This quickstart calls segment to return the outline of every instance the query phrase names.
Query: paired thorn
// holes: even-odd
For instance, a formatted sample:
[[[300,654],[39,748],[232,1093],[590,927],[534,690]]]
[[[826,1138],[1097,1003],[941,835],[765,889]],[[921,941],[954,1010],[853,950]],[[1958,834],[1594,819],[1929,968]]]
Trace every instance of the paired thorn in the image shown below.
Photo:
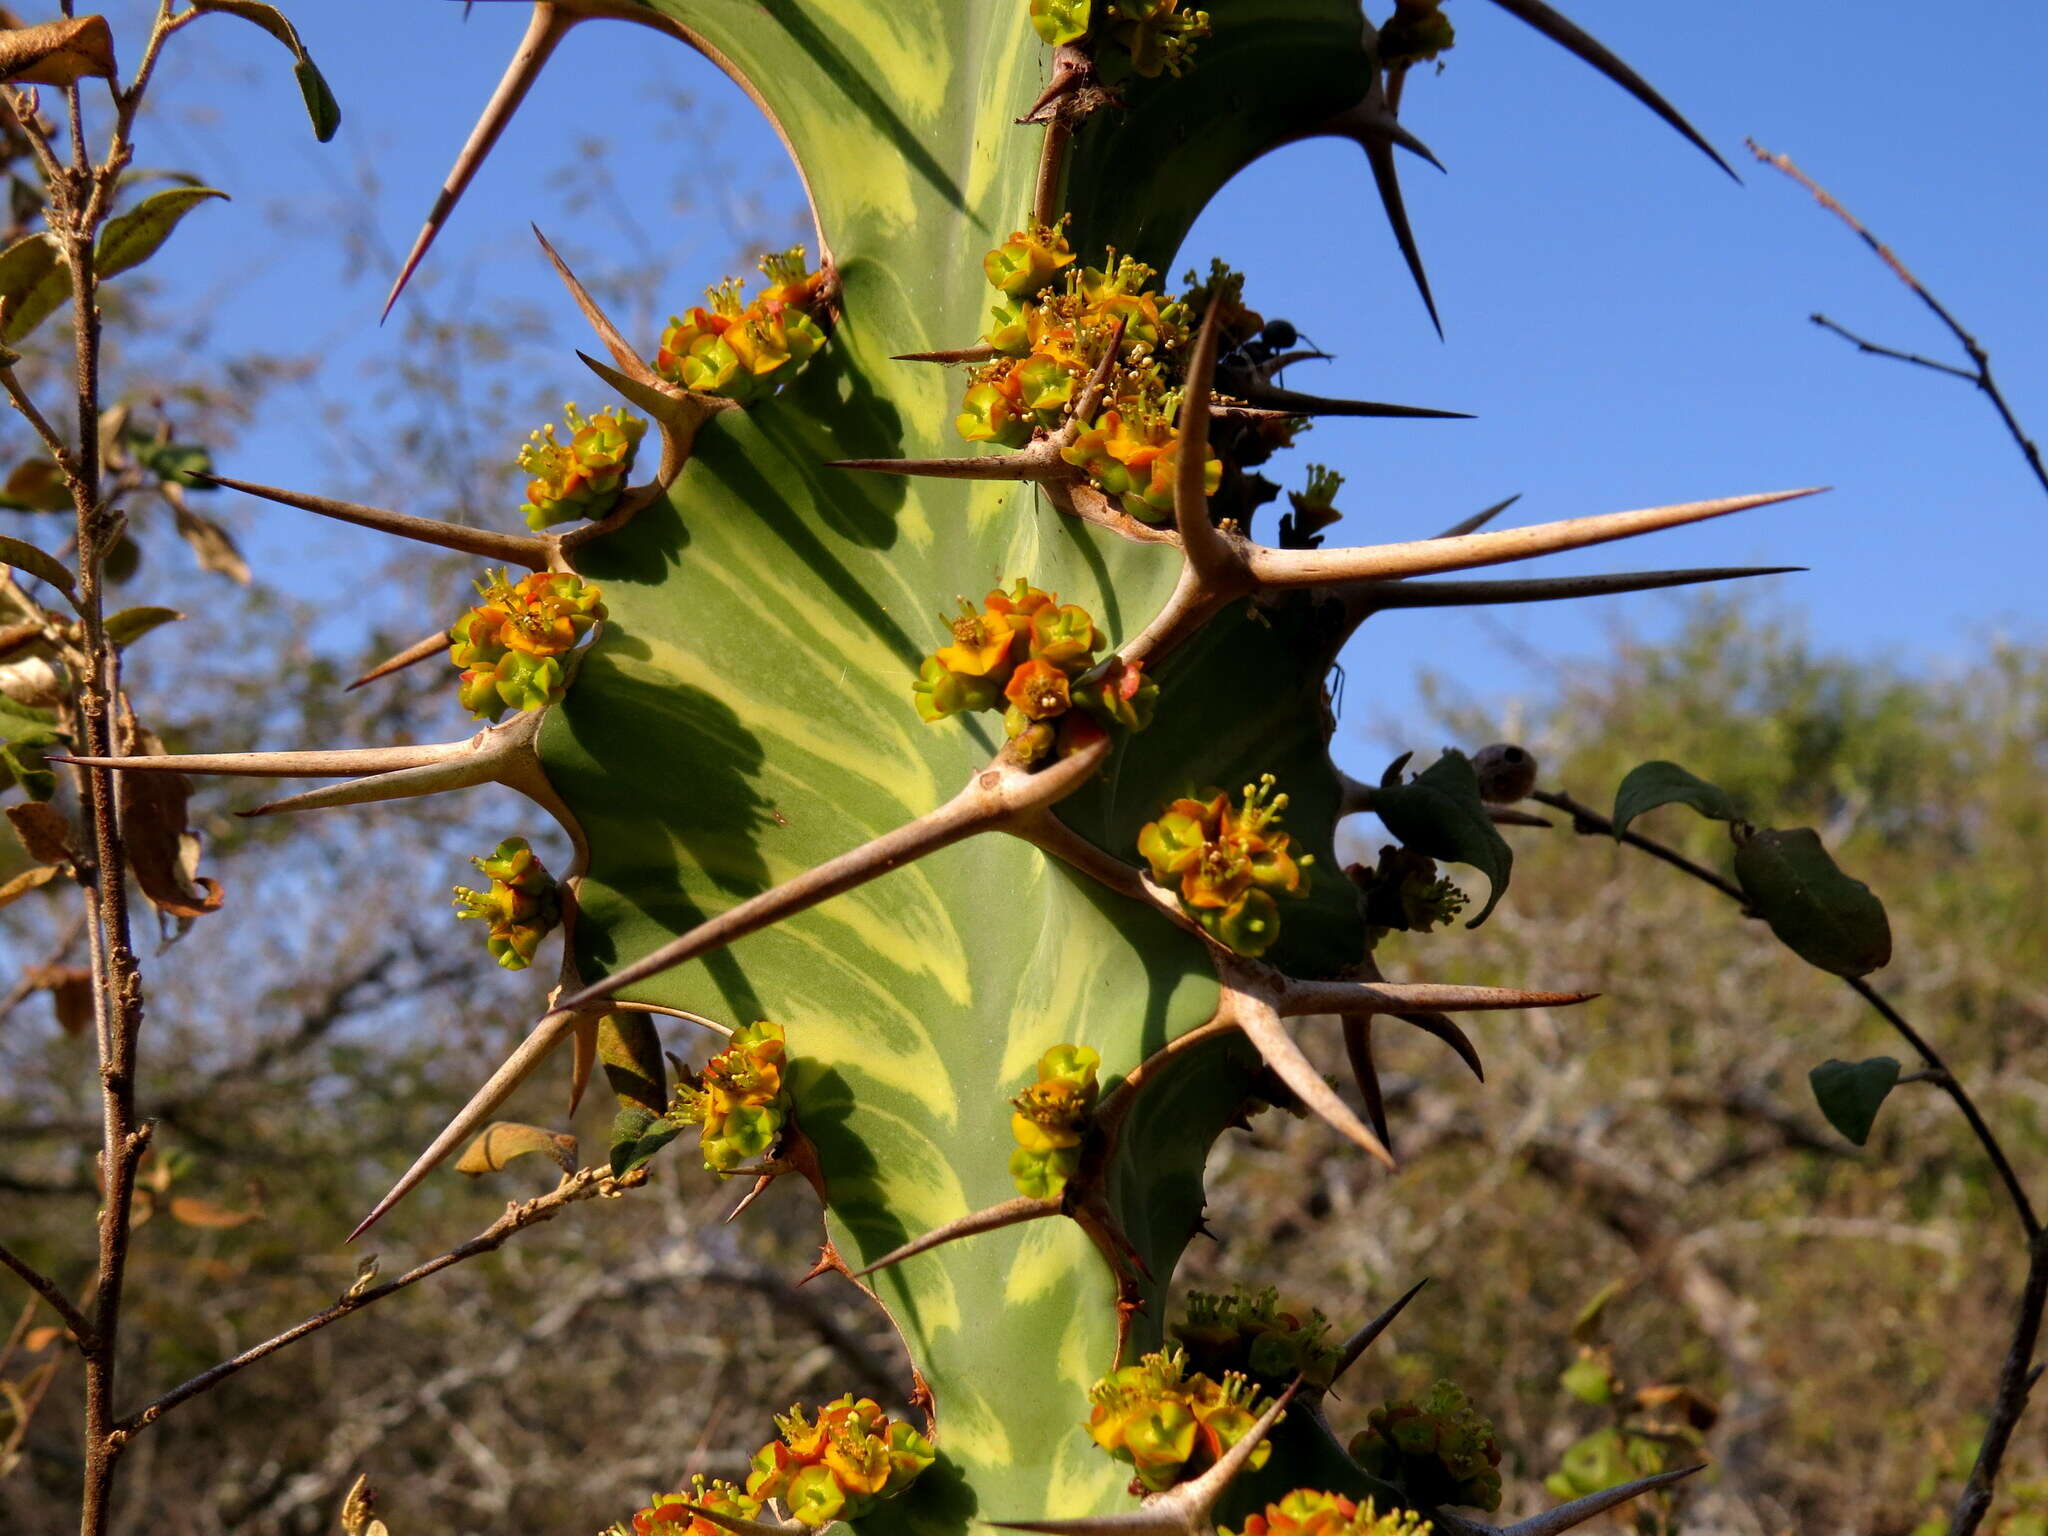
[[[1559,1536],[1632,1499],[1674,1484],[1705,1469],[1703,1463],[1655,1474],[1591,1494],[1506,1527],[1493,1527],[1440,1510],[1433,1512],[1434,1523],[1448,1536]]]
[[[1417,1282],[1377,1316],[1362,1326],[1346,1340],[1331,1376],[1333,1382],[1341,1378],[1364,1353],[1386,1330],[1417,1295],[1431,1283],[1427,1276]]]
[[[995,346],[985,343],[980,343],[965,348],[911,353],[893,355],[890,360],[924,362],[942,364],[975,363],[988,361],[997,356]]]
[[[1520,500],[1522,493],[1516,493],[1489,506],[1454,524],[1435,537],[1442,538],[1455,537],[1475,532],[1482,528],[1495,517]]]
[[[499,84],[463,146],[395,280],[380,315],[380,324],[387,317],[485,160],[565,34],[581,18],[554,0],[537,0],[529,28]]]
[[[195,477],[211,484],[344,522],[415,541],[537,571],[548,568],[550,548],[544,539],[446,523],[438,520],[209,474],[195,472]]]
[[[741,1216],[761,1197],[780,1175],[780,1170],[761,1172],[752,1187],[723,1219],[721,1224],[729,1224]]]
[[[1345,1015],[1341,1021],[1343,1038],[1354,1081],[1360,1092],[1371,1127],[1381,1142],[1392,1152],[1392,1138],[1376,1067],[1371,1054],[1371,1014]]]
[[[1283,1017],[1313,1014],[1386,1013],[1402,1017],[1425,1011],[1492,1011],[1582,1004],[1600,995],[1587,992],[1556,992],[1494,987],[1445,984],[1342,981],[1313,981],[1285,978],[1272,1006]]]
[[[1366,157],[1390,228],[1439,339],[1443,338],[1444,332],[1402,194],[1391,141],[1378,135],[1365,135],[1358,139]]]
[[[931,812],[712,917],[557,1005],[561,1010],[586,1007],[661,972],[701,956],[979,832],[998,829],[1066,796],[1091,777],[1108,752],[1106,739],[1032,773],[998,757],[952,799]]]
[[[444,653],[450,644],[446,630],[437,630],[373,667],[347,685],[344,691],[353,691],[412,666],[419,662]]]
[[[1255,546],[1248,551],[1251,573],[1261,584],[1274,587],[1316,586],[1353,581],[1379,581],[1507,562],[1610,542],[1818,494],[1827,487],[1809,487],[1567,519],[1506,530],[1351,548],[1285,551]]]
[[[558,253],[536,223],[529,224],[540,247],[586,321],[611,353],[619,369],[641,383],[652,386],[660,383],[659,378],[617,329],[608,316]]]
[[[1021,1196],[944,1224],[892,1250],[860,1270],[852,1272],[851,1278],[861,1279],[950,1242],[1030,1221],[1064,1214],[1061,1200]]]
[[[1673,106],[1638,74],[1593,37],[1540,0],[1494,0],[1497,4],[1619,85],[1698,148],[1739,185],[1742,179]]]
[[[126,771],[192,773],[247,777],[345,778],[351,781],[271,802],[240,814],[252,816],[415,797],[492,782],[515,782],[524,759],[531,756],[540,717],[536,714],[522,716],[458,742],[336,751],[303,751],[57,758],[51,760]]]
[[[421,1183],[434,1168],[486,1122],[565,1037],[573,1033],[580,1015],[556,1009],[545,1016],[472,1097],[470,1101],[421,1154],[345,1240],[352,1243]]]
[[[1475,419],[1470,413],[1379,402],[1349,400],[1301,392],[1259,381],[1246,388],[1242,396],[1250,408],[1279,413],[1287,416],[1414,419]]]
[[[1211,301],[1200,328],[1188,366],[1178,428],[1179,446],[1173,515],[1186,559],[1185,574],[1206,586],[1216,586],[1236,574],[1240,557],[1212,519],[1205,484],[1214,378],[1219,348],[1220,317],[1223,297],[1220,291]]]
[[[1309,1110],[1393,1171],[1399,1166],[1383,1139],[1357,1117],[1309,1060],[1282,1025],[1278,1011],[1263,999],[1240,994],[1234,1021],[1259,1052],[1263,1060]]]
[[[1356,595],[1361,605],[1372,611],[1537,602],[1624,594],[1700,584],[1803,572],[1805,567],[1715,567],[1544,578],[1429,582],[1395,581],[1365,584]]]
[[[1043,1533],[1047,1536],[1198,1536],[1211,1528],[1211,1516],[1224,1495],[1249,1466],[1253,1455],[1271,1432],[1303,1384],[1298,1376],[1227,1452],[1198,1477],[1146,1498],[1137,1509],[1078,1519],[986,1522],[999,1528]]]

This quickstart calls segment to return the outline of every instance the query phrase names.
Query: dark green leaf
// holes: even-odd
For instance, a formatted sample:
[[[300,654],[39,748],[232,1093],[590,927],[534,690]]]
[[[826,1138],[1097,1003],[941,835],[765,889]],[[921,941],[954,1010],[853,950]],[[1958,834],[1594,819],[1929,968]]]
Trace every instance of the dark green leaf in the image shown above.
[[[185,617],[183,613],[167,607],[155,606],[140,606],[122,610],[106,619],[105,630],[110,640],[118,646],[125,646],[156,628],[165,624],[181,620]]]
[[[1877,1113],[1900,1076],[1900,1062],[1887,1056],[1854,1063],[1831,1058],[1810,1071],[1810,1080],[1817,1103],[1832,1126],[1858,1147],[1866,1144]]]
[[[0,537],[0,563],[5,563],[58,588],[67,598],[75,600],[75,586],[72,574],[54,558],[24,541],[8,537]]]
[[[621,1109],[614,1122],[610,1152],[610,1164],[614,1176],[618,1177],[648,1161],[684,1128],[679,1124],[656,1116],[643,1107],[633,1106]]]
[[[14,740],[0,744],[0,771],[4,771],[4,781],[18,784],[32,801],[47,801],[53,797],[56,787],[56,773],[46,766],[42,746],[23,740]]]
[[[338,130],[341,120],[340,108],[327,83],[310,58],[303,58],[294,66],[294,72],[318,140],[323,143],[330,141]]]
[[[1758,831],[1737,846],[1734,872],[1753,909],[1763,917],[1779,940],[1809,963],[1843,977],[1858,977],[1882,967],[1891,959],[1891,934],[1883,903],[1866,885],[1842,873],[1811,828]]]
[[[1477,778],[1468,758],[1461,752],[1447,749],[1434,764],[1405,785],[1385,783],[1376,793],[1372,809],[1402,845],[1439,860],[1462,863],[1480,870],[1489,880],[1487,903],[1466,926],[1475,928],[1486,919],[1505,892],[1511,873],[1512,851],[1492,821],[1480,796]],[[1396,778],[1405,756],[1389,769],[1388,778]]]
[[[0,490],[0,506],[12,510],[53,512],[71,510],[73,503],[69,487],[58,465],[46,457],[32,457],[21,462],[8,475]]]
[[[97,274],[103,279],[130,270],[147,260],[160,248],[178,223],[192,208],[209,199],[228,197],[224,192],[204,187],[175,187],[152,194],[133,207],[109,221],[100,238],[96,253]]]
[[[170,481],[190,489],[210,490],[212,486],[194,477],[211,474],[212,464],[209,450],[200,445],[176,442],[164,443],[138,437],[129,439],[128,446],[139,464],[158,479]]]
[[[1613,814],[1614,836],[1620,837],[1634,819],[1648,811],[1672,803],[1686,804],[1709,819],[1733,822],[1740,819],[1732,798],[1724,791],[1674,763],[1659,760],[1642,763],[1627,773],[1617,791]]]
[[[71,291],[70,277],[55,239],[47,234],[33,234],[0,252],[0,301],[6,304],[6,319],[0,338],[10,342],[19,341],[64,303]]]
[[[323,143],[332,139],[340,124],[340,111],[324,79],[314,65],[295,27],[277,7],[257,0],[194,0],[196,9],[234,15],[263,29],[292,51],[296,61],[294,71],[317,137]]]

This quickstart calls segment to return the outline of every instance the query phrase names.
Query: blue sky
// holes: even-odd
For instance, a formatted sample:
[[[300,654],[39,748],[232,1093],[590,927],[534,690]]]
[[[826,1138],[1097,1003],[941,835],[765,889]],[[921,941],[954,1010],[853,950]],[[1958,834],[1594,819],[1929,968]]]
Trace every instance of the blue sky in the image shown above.
[[[1442,74],[1411,79],[1403,115],[1452,172],[1403,161],[1409,203],[1446,326],[1439,343],[1408,283],[1356,150],[1337,142],[1296,146],[1261,163],[1229,187],[1196,228],[1184,255],[1244,267],[1258,307],[1291,318],[1340,360],[1299,369],[1296,386],[1473,411],[1473,423],[1323,423],[1302,453],[1350,474],[1341,541],[1417,537],[1516,491],[1522,521],[1822,482],[1832,495],[1542,564],[1545,572],[1746,563],[1812,566],[1771,593],[1829,646],[1934,669],[1998,634],[2041,636],[2040,572],[2048,562],[2048,504],[1982,401],[1964,384],[1858,355],[1805,321],[1815,307],[1885,342],[1950,357],[1946,335],[1840,225],[1741,148],[1745,134],[1793,155],[1885,236],[1986,341],[2011,400],[2048,434],[2048,314],[2039,281],[2048,228],[2038,71],[2048,59],[2048,6],[1982,7],[1936,34],[1927,7],[1888,0],[1748,8],[1577,0],[1564,8],[1662,88],[1745,176],[1739,187],[1615,88],[1484,0],[1451,0],[1462,38]],[[275,241],[269,220],[279,206],[316,207],[346,193],[363,162],[381,166],[366,209],[390,247],[403,249],[525,23],[525,6],[428,0],[315,0],[292,9],[347,115],[334,145],[313,143],[276,44],[224,19],[183,40],[232,62],[237,86],[205,122],[166,120],[152,158],[189,165],[237,196],[191,219],[174,252],[236,301],[218,340],[318,339],[326,360],[307,397],[343,398],[398,331],[374,326],[381,281],[348,282],[340,245]],[[620,179],[647,188],[638,238],[681,250],[692,289],[731,265],[730,236],[708,210],[726,177],[773,209],[798,200],[779,147],[734,88],[696,56],[635,29],[598,23],[572,36],[445,235],[437,260],[477,256],[480,304],[559,303],[525,230],[557,197],[537,174],[582,133],[599,130],[644,147]],[[1676,609],[1652,595],[1470,616],[1388,616],[1347,661],[1350,678],[1339,754],[1375,768],[1388,744],[1436,746],[1413,683],[1425,662],[1484,700],[1537,695],[1620,622],[1655,633]],[[258,428],[227,468],[250,478],[319,488],[302,423],[285,411]],[[709,145],[660,136],[673,90],[689,91],[716,127]],[[251,547],[273,576],[304,591],[330,566],[289,567],[293,545],[258,531]],[[659,193],[693,159],[704,164],[708,205],[682,216]],[[593,393],[569,359],[557,389]]]

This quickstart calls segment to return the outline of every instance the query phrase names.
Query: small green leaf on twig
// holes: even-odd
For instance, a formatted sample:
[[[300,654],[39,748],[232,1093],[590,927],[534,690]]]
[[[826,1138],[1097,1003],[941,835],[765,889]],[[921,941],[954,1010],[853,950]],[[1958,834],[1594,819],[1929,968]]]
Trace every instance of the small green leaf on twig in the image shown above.
[[[55,587],[75,603],[76,595],[74,579],[70,571],[54,558],[22,540],[0,536],[0,562],[14,567]]]
[[[336,101],[305,47],[295,27],[277,7],[257,0],[194,0],[195,9],[234,15],[263,29],[292,51],[295,59],[294,72],[318,140],[324,143],[332,139],[339,127],[341,115]]]
[[[0,506],[10,510],[53,512],[71,510],[73,503],[68,484],[59,466],[49,458],[37,456],[25,459],[10,472],[0,490]]]
[[[1462,863],[1478,869],[1489,881],[1488,900],[1466,927],[1476,927],[1486,919],[1508,888],[1513,854],[1492,821],[1479,792],[1477,776],[1467,756],[1449,748],[1431,766],[1405,785],[1398,782],[1407,754],[1390,765],[1371,807],[1389,831],[1406,847],[1439,860]]]
[[[37,232],[0,251],[0,303],[5,305],[4,327],[0,327],[0,338],[8,342],[20,341],[67,300],[71,291],[70,278],[54,236]]]
[[[65,86],[88,77],[113,78],[116,70],[111,30],[104,16],[93,15],[0,31],[0,80],[13,84]]]
[[[657,1117],[643,1107],[635,1105],[621,1109],[614,1121],[610,1152],[610,1165],[614,1176],[619,1177],[649,1161],[659,1150],[680,1133],[683,1127],[674,1121]]]
[[[577,1139],[572,1135],[553,1133],[540,1127],[514,1122],[496,1122],[488,1126],[471,1141],[456,1164],[456,1171],[472,1177],[499,1171],[517,1157],[535,1153],[546,1156],[566,1173],[576,1172]]]
[[[1831,1058],[1810,1071],[1810,1080],[1817,1103],[1832,1126],[1858,1147],[1866,1144],[1878,1110],[1900,1078],[1900,1063],[1892,1057],[1880,1057],[1852,1063]]]
[[[1617,791],[1613,814],[1614,834],[1619,839],[1634,819],[1651,810],[1674,802],[1690,806],[1702,816],[1729,823],[1741,819],[1732,798],[1719,787],[1701,779],[1674,763],[1659,760],[1642,763],[1626,774]]]
[[[141,606],[121,610],[105,620],[105,630],[108,637],[115,645],[124,647],[157,627],[184,619],[185,615],[181,611],[159,606]]]
[[[1753,909],[1763,917],[1779,940],[1810,964],[1843,977],[1856,978],[1885,966],[1891,957],[1892,939],[1883,902],[1865,885],[1842,872],[1812,829],[1758,830],[1738,845],[1734,860],[1735,875]]]
[[[94,262],[101,279],[134,269],[155,254],[185,215],[202,202],[215,198],[228,198],[224,192],[204,187],[175,187],[149,195],[133,207],[109,221],[98,242]]]

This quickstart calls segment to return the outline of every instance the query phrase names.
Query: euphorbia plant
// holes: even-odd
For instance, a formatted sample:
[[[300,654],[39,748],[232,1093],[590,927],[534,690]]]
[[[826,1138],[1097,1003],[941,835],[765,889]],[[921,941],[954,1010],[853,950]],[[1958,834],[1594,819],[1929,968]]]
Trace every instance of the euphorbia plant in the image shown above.
[[[1471,1524],[1430,1504],[1498,1498],[1491,1432],[1460,1395],[1444,1477],[1404,1479],[1392,1452],[1355,1459],[1339,1430],[1372,1431],[1323,1399],[1388,1319],[1365,1324],[1341,1349],[1272,1304],[1197,1305],[1188,1336],[1218,1359],[1213,1376],[1168,1340],[1175,1258],[1201,1221],[1203,1161],[1220,1132],[1273,1105],[1310,1111],[1389,1166],[1385,1136],[1345,1104],[1289,1030],[1305,1014],[1344,1015],[1369,1115],[1379,1117],[1364,1021],[1389,1014],[1473,1051],[1447,1013],[1574,1003],[1582,994],[1381,979],[1371,953],[1378,933],[1446,921],[1463,904],[1434,861],[1476,866],[1499,901],[1511,860],[1462,755],[1367,788],[1333,769],[1325,675],[1360,622],[1380,611],[1669,586],[1741,572],[1430,584],[1414,578],[1587,546],[1789,499],[1789,490],[1369,547],[1328,547],[1337,478],[1312,465],[1274,544],[1255,536],[1277,486],[1254,473],[1317,415],[1440,417],[1450,412],[1302,395],[1275,382],[1296,337],[1226,270],[1168,285],[1187,226],[1226,178],[1272,147],[1319,133],[1358,142],[1419,284],[1423,274],[1395,181],[1394,150],[1428,153],[1396,116],[1405,67],[1449,44],[1434,7],[1401,3],[1397,60],[1354,0],[1009,0],[539,0],[528,37],[405,270],[410,273],[556,42],[582,20],[618,17],[700,47],[758,100],[796,156],[816,217],[815,251],[769,258],[759,294],[728,282],[656,337],[625,337],[548,249],[610,360],[585,360],[660,436],[658,464],[639,454],[640,417],[614,406],[528,445],[527,533],[457,526],[220,477],[213,482],[497,564],[446,634],[461,704],[496,725],[447,744],[164,758],[93,751],[87,768],[342,779],[259,809],[269,815],[505,783],[566,829],[575,857],[546,896],[518,839],[482,863],[493,891],[463,898],[505,965],[530,959],[558,905],[565,941],[551,1009],[368,1218],[382,1218],[566,1042],[577,1094],[601,1060],[620,1107],[610,1173],[634,1179],[688,1123],[715,1174],[808,1179],[825,1213],[819,1273],[862,1286],[896,1323],[914,1365],[918,1426],[849,1396],[785,1418],[744,1487],[677,1481],[627,1525],[785,1531],[835,1522],[955,1533],[982,1519],[1071,1531],[1315,1528],[1384,1532]],[[1376,807],[1401,845],[1359,880],[1333,877],[1336,820]],[[1640,79],[1537,0],[1500,1],[1680,123]],[[707,1026],[730,1038],[671,1091],[662,1049]],[[1600,1492],[1527,1528],[1561,1531],[1647,1484]]]

